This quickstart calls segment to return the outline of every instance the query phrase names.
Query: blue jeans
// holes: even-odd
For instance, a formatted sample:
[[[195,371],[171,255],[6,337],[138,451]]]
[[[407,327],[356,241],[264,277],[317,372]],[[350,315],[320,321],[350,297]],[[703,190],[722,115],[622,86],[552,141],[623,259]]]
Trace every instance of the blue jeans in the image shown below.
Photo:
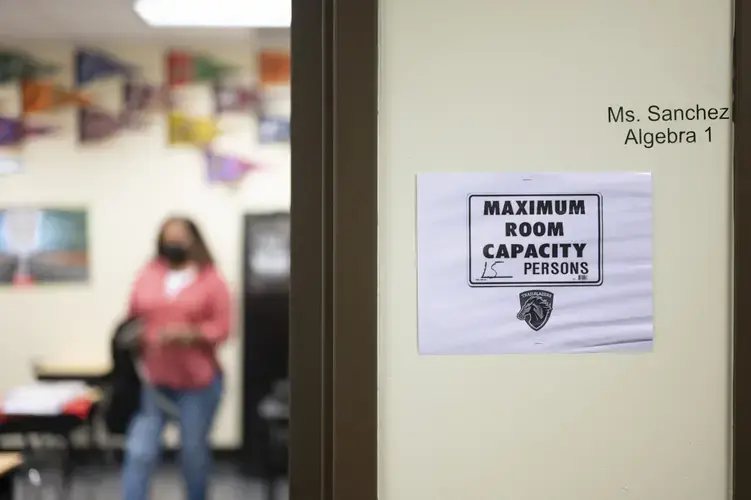
[[[205,388],[192,390],[173,390],[165,388],[158,388],[159,392],[174,403],[179,413],[180,436],[181,444],[180,457],[182,472],[187,490],[187,500],[206,500],[207,496],[209,471],[211,464],[211,451],[209,435],[217,408],[223,391],[223,382],[221,374],[217,376],[211,385]],[[140,409],[130,424],[126,436],[125,457],[123,475],[123,500],[147,500],[149,495],[150,477],[158,464],[161,452],[163,431],[168,417],[157,404],[154,387],[143,386]]]

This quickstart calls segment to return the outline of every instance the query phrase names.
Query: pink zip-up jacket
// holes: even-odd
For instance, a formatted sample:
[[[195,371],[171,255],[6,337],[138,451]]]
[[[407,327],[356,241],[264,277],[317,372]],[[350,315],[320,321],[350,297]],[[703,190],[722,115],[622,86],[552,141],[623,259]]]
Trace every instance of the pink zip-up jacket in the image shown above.
[[[221,370],[216,354],[218,346],[228,338],[230,330],[231,302],[227,284],[214,266],[206,266],[198,274],[193,281],[172,298],[166,294],[164,281],[169,268],[162,261],[157,260],[148,264],[140,273],[133,288],[129,305],[129,317],[138,316],[145,323],[142,335],[142,357],[148,379],[154,385],[177,389],[194,389],[207,387]],[[174,344],[165,345],[158,340],[161,332],[170,325],[178,325],[196,329],[203,337],[204,341],[190,345]]]

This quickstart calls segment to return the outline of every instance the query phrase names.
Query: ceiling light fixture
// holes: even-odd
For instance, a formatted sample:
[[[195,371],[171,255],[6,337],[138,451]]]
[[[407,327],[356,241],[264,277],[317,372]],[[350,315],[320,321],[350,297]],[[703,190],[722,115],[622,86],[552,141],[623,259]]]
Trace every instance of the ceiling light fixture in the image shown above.
[[[160,28],[279,28],[291,27],[291,0],[257,0],[250,2],[246,0],[136,0],[134,4],[134,11],[150,26]]]

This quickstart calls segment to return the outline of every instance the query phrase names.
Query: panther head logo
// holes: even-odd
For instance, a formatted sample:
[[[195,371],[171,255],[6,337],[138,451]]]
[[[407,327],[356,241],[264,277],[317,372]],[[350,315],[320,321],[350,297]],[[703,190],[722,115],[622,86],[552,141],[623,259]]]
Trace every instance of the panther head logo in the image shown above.
[[[546,325],[550,318],[553,310],[553,293],[542,290],[531,290],[519,293],[520,303],[520,309],[517,315],[517,319],[525,322],[529,327],[535,331],[539,331]]]

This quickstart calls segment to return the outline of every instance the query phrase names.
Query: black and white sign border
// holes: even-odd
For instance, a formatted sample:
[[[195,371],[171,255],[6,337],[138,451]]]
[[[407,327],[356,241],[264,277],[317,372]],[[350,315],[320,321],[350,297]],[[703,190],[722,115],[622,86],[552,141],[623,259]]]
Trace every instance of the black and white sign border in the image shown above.
[[[467,215],[468,225],[467,229],[468,241],[468,285],[473,288],[501,287],[506,288],[537,286],[538,287],[593,287],[600,286],[604,283],[603,266],[603,222],[602,195],[598,193],[510,193],[506,194],[492,193],[474,193],[467,196]],[[598,214],[598,263],[599,279],[595,282],[581,282],[573,281],[569,283],[557,282],[515,282],[501,283],[475,282],[472,278],[472,216],[471,203],[473,198],[478,197],[516,198],[521,197],[551,197],[553,196],[577,196],[596,197]]]

